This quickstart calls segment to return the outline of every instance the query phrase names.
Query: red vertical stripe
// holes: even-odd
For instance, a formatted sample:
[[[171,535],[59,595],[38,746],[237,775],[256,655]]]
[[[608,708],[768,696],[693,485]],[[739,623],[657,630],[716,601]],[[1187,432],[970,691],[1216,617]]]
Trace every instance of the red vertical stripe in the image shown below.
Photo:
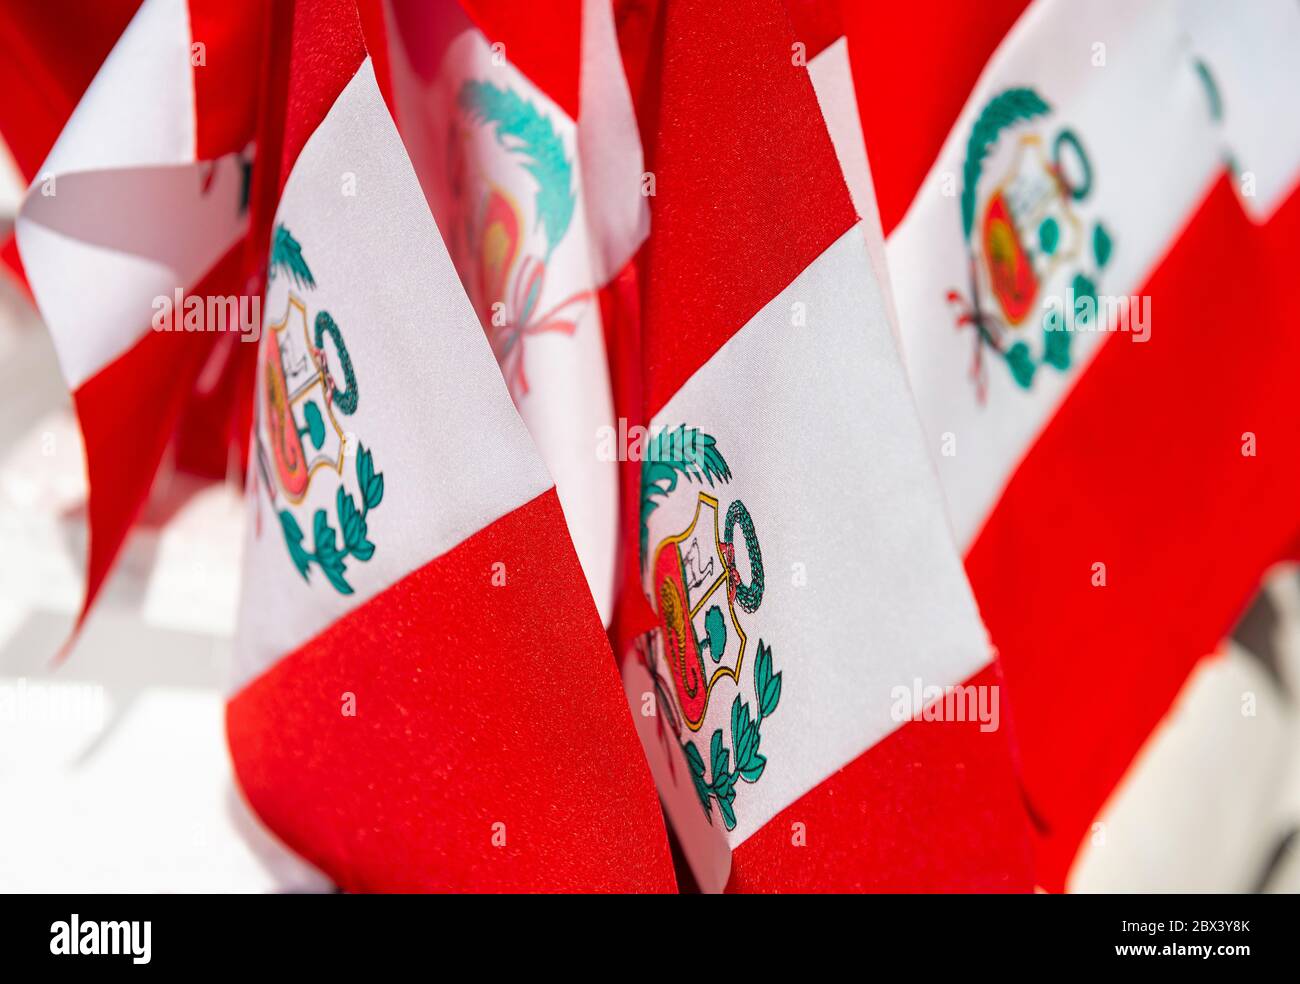
[[[535,0],[460,0],[465,10],[490,42],[503,44],[506,59],[541,89],[575,121],[578,117],[581,44],[582,0],[550,0],[541,4]]]
[[[281,154],[279,187],[281,191],[304,145],[323,120],[341,92],[367,55],[356,0],[314,0],[310,3],[298,3],[294,5],[284,132]]]
[[[388,30],[385,0],[356,0],[366,48],[372,61],[379,89],[390,114],[396,116],[392,62],[390,56],[388,44]]]
[[[0,132],[25,179],[33,179],[69,117],[102,64],[140,5],[140,0],[104,0],[91,4],[60,0],[33,3],[28,0],[3,0],[0,4],[0,91],[6,95],[0,102]]]
[[[797,39],[805,45],[809,61],[844,34],[842,10],[843,0],[784,0]]]
[[[197,158],[206,160],[252,148],[252,163],[276,161],[282,131],[286,58],[278,57],[278,45],[288,46],[292,5],[285,2],[189,0],[192,43],[203,43],[204,65],[194,65]],[[229,337],[216,339],[213,353],[200,372],[201,386],[192,394],[176,427],[176,467],[207,478],[220,479],[231,469],[232,459],[242,472],[246,459],[251,421],[252,383],[257,347]],[[261,294],[274,198],[268,202],[268,192],[277,193],[274,168],[259,167],[248,178],[249,233],[243,247],[240,289],[251,297]]]

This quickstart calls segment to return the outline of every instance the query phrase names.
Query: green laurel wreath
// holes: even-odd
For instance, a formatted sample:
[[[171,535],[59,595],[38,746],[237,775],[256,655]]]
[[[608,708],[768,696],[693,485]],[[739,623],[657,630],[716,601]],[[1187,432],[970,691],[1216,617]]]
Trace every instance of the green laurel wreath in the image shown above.
[[[323,349],[325,336],[328,335],[332,340],[339,359],[339,365],[346,384],[344,390],[334,392],[333,399],[334,405],[345,415],[352,415],[356,410],[359,398],[358,385],[348,350],[343,341],[341,332],[328,311],[321,311],[316,314],[314,338],[317,349]]]
[[[755,529],[749,513],[741,500],[737,499],[731,503],[726,516],[723,535],[723,540],[734,552],[734,535],[736,526],[739,525],[746,545],[746,550],[751,570],[751,584],[738,584],[736,588],[736,600],[744,610],[751,613],[757,610],[762,600],[765,584],[761,550]]]
[[[549,119],[532,104],[510,89],[481,81],[467,80],[457,96],[460,107],[471,120],[481,120],[494,126],[497,142],[503,147],[526,158],[524,167],[538,182],[536,205],[538,220],[546,235],[549,254],[563,238],[571,222],[575,206],[575,198],[572,188],[572,164],[566,155],[564,145]]]
[[[361,562],[370,560],[376,548],[368,539],[367,514],[382,502],[384,490],[384,474],[375,471],[371,453],[360,443],[356,463],[356,478],[363,505],[359,510],[353,498],[341,484],[336,495],[337,520],[342,530],[342,546],[336,540],[336,532],[325,509],[316,510],[313,523],[313,550],[307,551],[303,545],[304,534],[293,514],[287,510],[280,510],[279,517],[291,558],[304,580],[309,580],[310,564],[315,563],[320,568],[333,587],[344,595],[352,595],[353,589],[344,577],[347,559],[351,557]]]
[[[644,567],[648,546],[648,518],[660,504],[656,499],[670,494],[676,488],[679,474],[689,480],[713,487],[715,481],[729,482],[731,473],[726,461],[717,449],[714,437],[682,424],[674,431],[661,431],[650,438],[642,462],[640,516],[640,553]]]
[[[760,640],[754,666],[754,682],[759,716],[751,717],[748,703],[743,702],[738,694],[733,701],[730,725],[731,749],[724,744],[722,728],[715,730],[711,739],[709,772],[713,778],[706,779],[706,766],[700,752],[692,742],[683,742],[683,749],[691,771],[694,786],[707,818],[712,823],[712,801],[716,800],[726,830],[733,830],[737,823],[734,809],[735,787],[738,781],[756,783],[765,770],[766,758],[759,751],[761,739],[760,723],[775,711],[781,694],[781,673],[773,674],[771,648]]]

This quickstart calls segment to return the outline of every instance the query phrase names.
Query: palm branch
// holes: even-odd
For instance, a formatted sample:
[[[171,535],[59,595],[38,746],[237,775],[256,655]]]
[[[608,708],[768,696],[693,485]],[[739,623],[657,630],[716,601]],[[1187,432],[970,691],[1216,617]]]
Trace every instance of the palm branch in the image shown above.
[[[297,286],[315,288],[315,282],[311,272],[302,255],[301,246],[284,225],[278,224],[275,230],[270,262],[270,269],[273,275],[279,272],[287,272]]]
[[[711,488],[715,481],[728,482],[732,476],[727,463],[716,447],[715,437],[682,425],[671,431],[661,431],[650,437],[642,463],[640,519],[640,549],[643,566],[646,559],[648,544],[648,518],[660,503],[658,499],[667,496],[676,488],[679,476],[702,485],[706,482]]]
[[[469,79],[459,92],[459,105],[469,118],[481,120],[493,125],[498,144],[527,158],[523,166],[538,182],[536,205],[538,220],[546,235],[549,254],[564,236],[571,222],[575,206],[571,177],[572,167],[562,141],[549,118],[511,89]]]

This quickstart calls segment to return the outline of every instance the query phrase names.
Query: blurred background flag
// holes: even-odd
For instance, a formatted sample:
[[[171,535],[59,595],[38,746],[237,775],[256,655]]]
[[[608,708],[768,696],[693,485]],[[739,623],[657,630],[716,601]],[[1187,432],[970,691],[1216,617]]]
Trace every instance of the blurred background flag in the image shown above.
[[[7,163],[24,186],[31,182],[96,72],[140,4],[140,0],[109,0],[89,6],[64,0],[40,4],[15,2],[0,4],[0,48],[6,55],[0,62],[0,88],[11,95],[0,109],[0,169]],[[0,219],[0,260],[20,285],[26,288],[12,228],[13,216],[6,211]],[[77,30],[68,31],[68,17],[77,17]]]
[[[388,0],[382,4],[381,68],[390,73],[395,117],[435,218],[507,382],[512,397],[555,481],[569,530],[602,619],[608,625],[614,602],[619,467],[614,457],[595,454],[595,435],[615,427],[599,291],[625,265],[646,234],[648,211],[638,189],[643,168],[630,99],[620,63],[610,0],[569,0],[541,5],[517,0]]]
[[[1021,780],[1037,832],[1039,884],[1059,890],[1088,827],[1199,659],[1230,631],[1270,565],[1296,551],[1300,440],[1291,382],[1300,366],[1294,293],[1287,285],[1300,256],[1300,124],[1285,107],[1300,89],[1300,8],[1285,0],[1238,8],[1212,3],[1079,4],[1016,1],[982,5],[847,3],[843,10],[909,374],[981,612],[1000,653],[1020,756]]]
[[[154,330],[162,305],[173,305],[178,290],[199,298],[244,294],[247,280],[241,243],[247,223],[248,147],[254,132],[262,6],[251,0],[220,4],[205,0],[147,0],[140,8],[92,81],[33,179],[16,220],[16,239],[27,281],[51,333],[65,378],[73,394],[87,458],[89,539],[84,618],[145,499],[201,372],[238,342],[238,333],[205,334],[183,331],[183,312],[176,309],[161,330]],[[43,123],[57,114],[58,101],[51,95],[49,115],[18,118],[18,147],[39,146]],[[65,96],[74,82],[45,87]]]

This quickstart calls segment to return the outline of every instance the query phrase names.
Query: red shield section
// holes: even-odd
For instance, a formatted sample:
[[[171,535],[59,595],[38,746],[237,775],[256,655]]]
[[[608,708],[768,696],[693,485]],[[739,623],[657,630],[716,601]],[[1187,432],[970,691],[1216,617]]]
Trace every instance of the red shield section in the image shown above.
[[[272,341],[262,346],[262,374],[267,432],[279,482],[286,496],[295,501],[301,498],[307,491],[309,476],[304,450],[288,398],[287,384],[280,356],[279,346]]]
[[[663,632],[665,658],[671,672],[683,718],[692,729],[698,728],[703,719],[708,693],[703,664],[692,625],[688,598],[685,587],[680,550],[675,543],[659,550],[656,556],[654,575],[655,595]]]
[[[1008,321],[1013,325],[1021,323],[1030,311],[1038,288],[1038,283],[1029,255],[1024,249],[1002,192],[998,191],[990,199],[986,207],[982,229],[983,250],[993,291]]]

